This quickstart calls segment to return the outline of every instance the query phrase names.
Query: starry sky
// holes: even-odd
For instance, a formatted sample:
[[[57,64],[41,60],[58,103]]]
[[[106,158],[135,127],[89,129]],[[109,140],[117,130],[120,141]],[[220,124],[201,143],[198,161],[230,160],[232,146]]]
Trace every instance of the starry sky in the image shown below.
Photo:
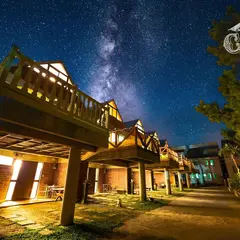
[[[2,0],[0,4],[1,9],[0,22],[0,59],[4,58],[10,50],[12,44],[18,45],[23,53],[37,61],[52,60],[60,59],[64,62],[74,81],[81,89],[99,101],[103,101],[114,98],[125,121],[140,118],[146,130],[157,130],[159,137],[168,139],[170,145],[194,144],[210,141],[219,141],[221,125],[210,123],[207,118],[196,112],[194,108],[201,99],[209,102],[216,101],[223,103],[223,99],[217,90],[218,82],[217,80],[223,70],[216,63],[216,58],[207,53],[206,49],[208,45],[213,45],[208,33],[213,20],[223,19],[227,5],[232,5],[240,11],[240,0],[111,0],[84,0],[73,1],[55,0],[41,1],[35,0],[29,1],[25,0],[7,1]]]

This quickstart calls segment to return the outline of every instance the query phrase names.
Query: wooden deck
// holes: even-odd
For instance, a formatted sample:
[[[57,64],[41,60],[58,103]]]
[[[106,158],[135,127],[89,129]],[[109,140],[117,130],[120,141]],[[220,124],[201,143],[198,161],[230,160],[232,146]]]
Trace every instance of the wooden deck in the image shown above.
[[[107,108],[92,98],[81,91],[69,81],[64,81],[63,79],[44,68],[38,63],[23,55],[18,48],[13,47],[9,54],[0,65],[0,105],[5,107],[0,107],[0,131],[26,136],[69,146],[74,146],[95,151],[97,147],[107,147],[108,131],[108,117],[109,113]]]

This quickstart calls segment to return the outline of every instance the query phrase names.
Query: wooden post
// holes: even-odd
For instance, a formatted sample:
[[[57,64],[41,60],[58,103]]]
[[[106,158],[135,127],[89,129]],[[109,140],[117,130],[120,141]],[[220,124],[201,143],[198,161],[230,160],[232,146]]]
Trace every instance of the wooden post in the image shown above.
[[[80,167],[81,155],[81,149],[73,148],[70,149],[70,150],[68,162],[67,174],[66,178],[64,195],[63,200],[61,215],[60,219],[61,225],[65,226],[73,224],[74,215],[76,198],[77,195],[78,179]]]
[[[154,180],[154,173],[152,169],[150,173],[151,181],[151,187],[153,192],[155,189],[154,185],[155,187]]]
[[[127,193],[130,194],[134,194],[132,191],[132,186],[131,182],[132,178],[132,169],[131,168],[127,168]]]
[[[173,174],[173,179],[174,183],[173,181],[173,186],[176,187],[176,177],[174,172]]]
[[[97,193],[99,193],[99,168],[96,168],[95,177],[95,182],[94,191],[95,195]]]
[[[145,200],[146,202],[146,188],[145,173],[145,166],[143,162],[139,162],[138,164],[139,170],[139,187],[140,197],[140,201],[144,202]]]
[[[181,172],[179,171],[177,172],[178,174],[179,190],[182,191],[183,191],[183,185],[182,181]]]
[[[167,195],[171,195],[171,186],[170,181],[169,170],[165,168],[164,171],[165,178],[166,192]]]
[[[186,179],[187,187],[189,190],[191,188],[190,177],[189,173],[184,174],[186,175]]]

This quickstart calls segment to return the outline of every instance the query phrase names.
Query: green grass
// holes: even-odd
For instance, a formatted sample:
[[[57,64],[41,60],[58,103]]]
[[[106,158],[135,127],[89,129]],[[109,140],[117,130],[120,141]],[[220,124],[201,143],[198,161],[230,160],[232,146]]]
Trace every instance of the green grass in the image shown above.
[[[53,212],[60,211],[61,203],[47,203],[40,205],[35,205],[21,206],[20,208],[27,212],[29,219],[34,219],[38,223],[43,225],[50,231],[48,235],[43,235],[39,232],[43,230],[30,230],[8,220],[0,217],[0,239],[12,240],[25,239],[33,240],[37,239],[44,240],[50,239],[63,240],[77,239],[84,240],[90,239],[107,238],[117,228],[123,225],[125,222],[142,214],[163,206],[167,205],[172,199],[183,195],[183,193],[178,192],[175,190],[173,196],[165,196],[165,189],[154,192],[148,192],[148,197],[152,197],[155,201],[140,202],[138,195],[100,194],[96,195],[92,199],[91,203],[86,205],[76,204],[75,211],[75,221],[73,226],[67,227],[62,227],[55,224],[59,219],[59,215]],[[122,207],[116,207],[117,199],[121,199]],[[37,215],[39,217],[39,221],[32,217]],[[10,208],[5,211],[9,211],[5,213],[9,215]],[[54,211],[48,211],[53,209]],[[13,212],[17,210],[12,210]]]

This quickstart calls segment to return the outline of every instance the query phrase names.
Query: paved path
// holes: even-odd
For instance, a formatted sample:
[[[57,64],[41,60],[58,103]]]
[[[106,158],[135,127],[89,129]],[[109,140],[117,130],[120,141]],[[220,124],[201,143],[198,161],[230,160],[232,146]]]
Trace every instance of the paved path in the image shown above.
[[[223,188],[206,188],[196,190],[171,202],[171,204],[165,207],[157,209],[146,214],[140,216],[127,222],[122,228],[118,229],[118,233],[112,238],[115,239],[140,240],[144,239],[149,240],[191,240],[231,240],[240,239],[240,200],[235,197]]]

